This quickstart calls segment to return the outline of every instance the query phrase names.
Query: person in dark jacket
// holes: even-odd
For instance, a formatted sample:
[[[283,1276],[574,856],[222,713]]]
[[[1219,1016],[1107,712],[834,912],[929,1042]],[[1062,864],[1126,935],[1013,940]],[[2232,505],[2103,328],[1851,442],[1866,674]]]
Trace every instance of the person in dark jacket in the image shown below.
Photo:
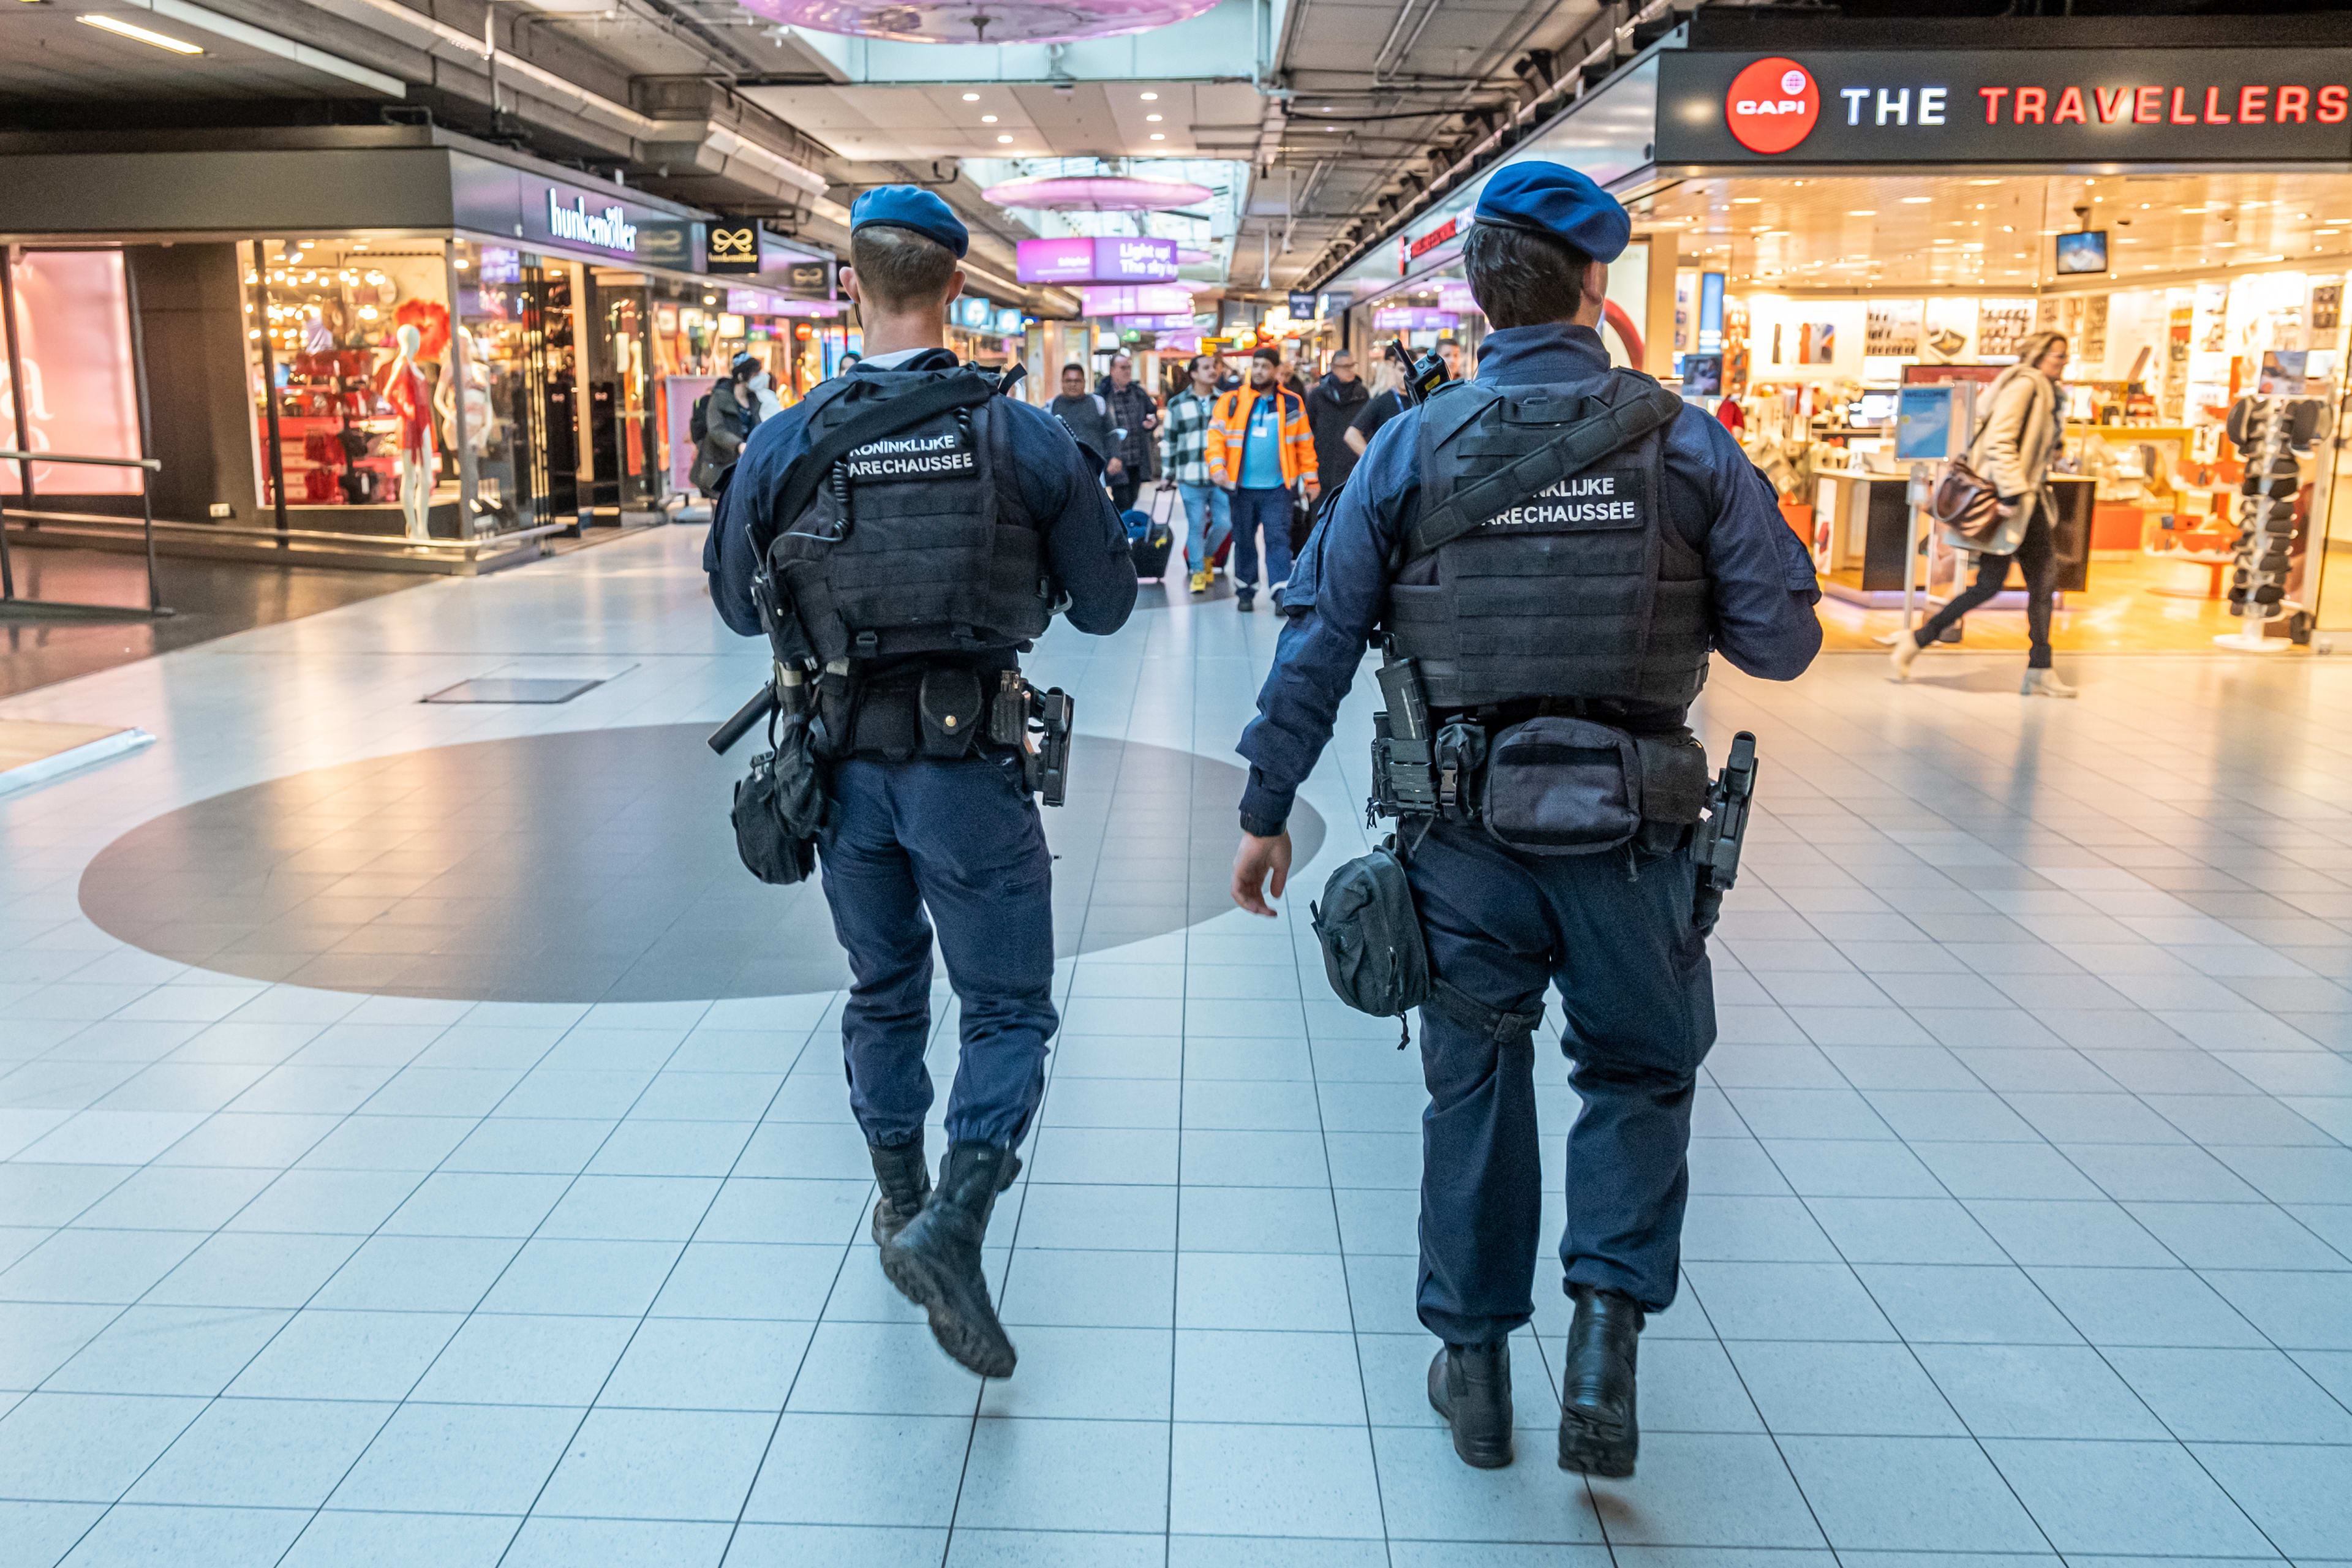
[[[1317,451],[1318,470],[1325,496],[1329,498],[1349,477],[1359,456],[1344,438],[1345,432],[1369,400],[1369,391],[1357,374],[1353,357],[1343,349],[1333,355],[1328,372],[1307,392],[1306,403],[1307,417]]]
[[[1061,393],[1048,405],[1048,412],[1058,417],[1080,444],[1104,462],[1104,479],[1115,484],[1125,468],[1118,459],[1118,444],[1114,436],[1115,424],[1105,398],[1086,391],[1086,370],[1075,361],[1064,366],[1061,377]]]
[[[1123,352],[1113,356],[1108,376],[1097,392],[1107,405],[1111,426],[1124,433],[1118,437],[1118,470],[1109,474],[1113,506],[1123,512],[1135,505],[1141,485],[1150,479],[1160,422],[1158,406],[1147,389],[1134,380],[1132,356]]]
[[[765,371],[761,361],[747,352],[733,357],[728,374],[719,379],[695,412],[701,429],[692,432],[698,443],[697,458],[691,478],[704,493],[716,493],[719,478],[737,463],[753,429],[761,423],[761,412],[754,383]]]

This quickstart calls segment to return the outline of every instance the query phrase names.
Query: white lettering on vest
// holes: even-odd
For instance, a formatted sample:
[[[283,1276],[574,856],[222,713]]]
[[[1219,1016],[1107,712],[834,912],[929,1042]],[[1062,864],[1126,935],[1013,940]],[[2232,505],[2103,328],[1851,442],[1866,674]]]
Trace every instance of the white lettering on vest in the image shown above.
[[[961,433],[951,431],[933,436],[878,439],[854,449],[845,460],[845,472],[853,479],[925,479],[970,472],[976,468],[976,453],[961,446]]]
[[[1528,502],[1495,514],[1480,526],[1489,529],[1593,526],[1615,524],[1638,525],[1642,521],[1637,500],[1620,495],[1617,474],[1584,474],[1560,480],[1540,491]]]

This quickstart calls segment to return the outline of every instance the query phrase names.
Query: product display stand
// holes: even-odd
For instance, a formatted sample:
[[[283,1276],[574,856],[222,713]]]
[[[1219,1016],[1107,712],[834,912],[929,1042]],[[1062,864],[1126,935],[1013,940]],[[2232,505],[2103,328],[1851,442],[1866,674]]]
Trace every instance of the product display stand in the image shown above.
[[[2240,652],[2277,653],[2291,646],[2291,638],[2264,636],[2263,624],[2285,615],[2284,590],[2290,562],[2295,488],[2282,499],[2272,494],[2280,469],[2291,477],[2296,469],[2289,444],[2291,425],[2283,398],[2260,395],[2250,400],[2245,421],[2247,438],[2240,448],[2246,464],[2242,486],[2242,524],[2229,597],[2231,613],[2247,623],[2238,631],[2214,637],[2215,646]]]

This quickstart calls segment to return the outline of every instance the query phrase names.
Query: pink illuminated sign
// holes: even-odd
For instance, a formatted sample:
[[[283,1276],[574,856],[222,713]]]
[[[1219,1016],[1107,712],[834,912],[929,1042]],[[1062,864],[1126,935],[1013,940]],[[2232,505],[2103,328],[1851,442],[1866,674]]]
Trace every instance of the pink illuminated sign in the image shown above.
[[[1174,285],[1147,285],[1132,287],[1091,287],[1082,289],[1082,311],[1087,316],[1152,315],[1185,314],[1189,318],[1192,309],[1191,290]]]
[[[19,254],[14,277],[30,449],[88,456],[138,458],[141,445],[123,261],[120,251],[28,251]],[[32,465],[36,492],[82,495],[136,495],[142,479],[137,469],[37,463]],[[5,363],[0,363],[0,433],[13,446],[16,389],[8,384]],[[19,464],[0,462],[0,494],[21,492]]]
[[[1022,240],[1017,245],[1017,276],[1020,282],[1073,286],[1168,282],[1177,277],[1177,244],[1171,239],[1135,237],[1070,237]]]

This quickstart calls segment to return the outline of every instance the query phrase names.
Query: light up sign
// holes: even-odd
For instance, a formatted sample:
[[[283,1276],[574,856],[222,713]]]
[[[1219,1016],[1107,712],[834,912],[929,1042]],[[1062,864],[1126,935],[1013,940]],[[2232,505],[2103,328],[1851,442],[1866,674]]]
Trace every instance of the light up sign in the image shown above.
[[[1066,237],[1019,241],[1016,248],[1017,278],[1020,282],[1070,286],[1106,285],[1171,282],[1178,274],[1177,245],[1174,239],[1142,237]]]

